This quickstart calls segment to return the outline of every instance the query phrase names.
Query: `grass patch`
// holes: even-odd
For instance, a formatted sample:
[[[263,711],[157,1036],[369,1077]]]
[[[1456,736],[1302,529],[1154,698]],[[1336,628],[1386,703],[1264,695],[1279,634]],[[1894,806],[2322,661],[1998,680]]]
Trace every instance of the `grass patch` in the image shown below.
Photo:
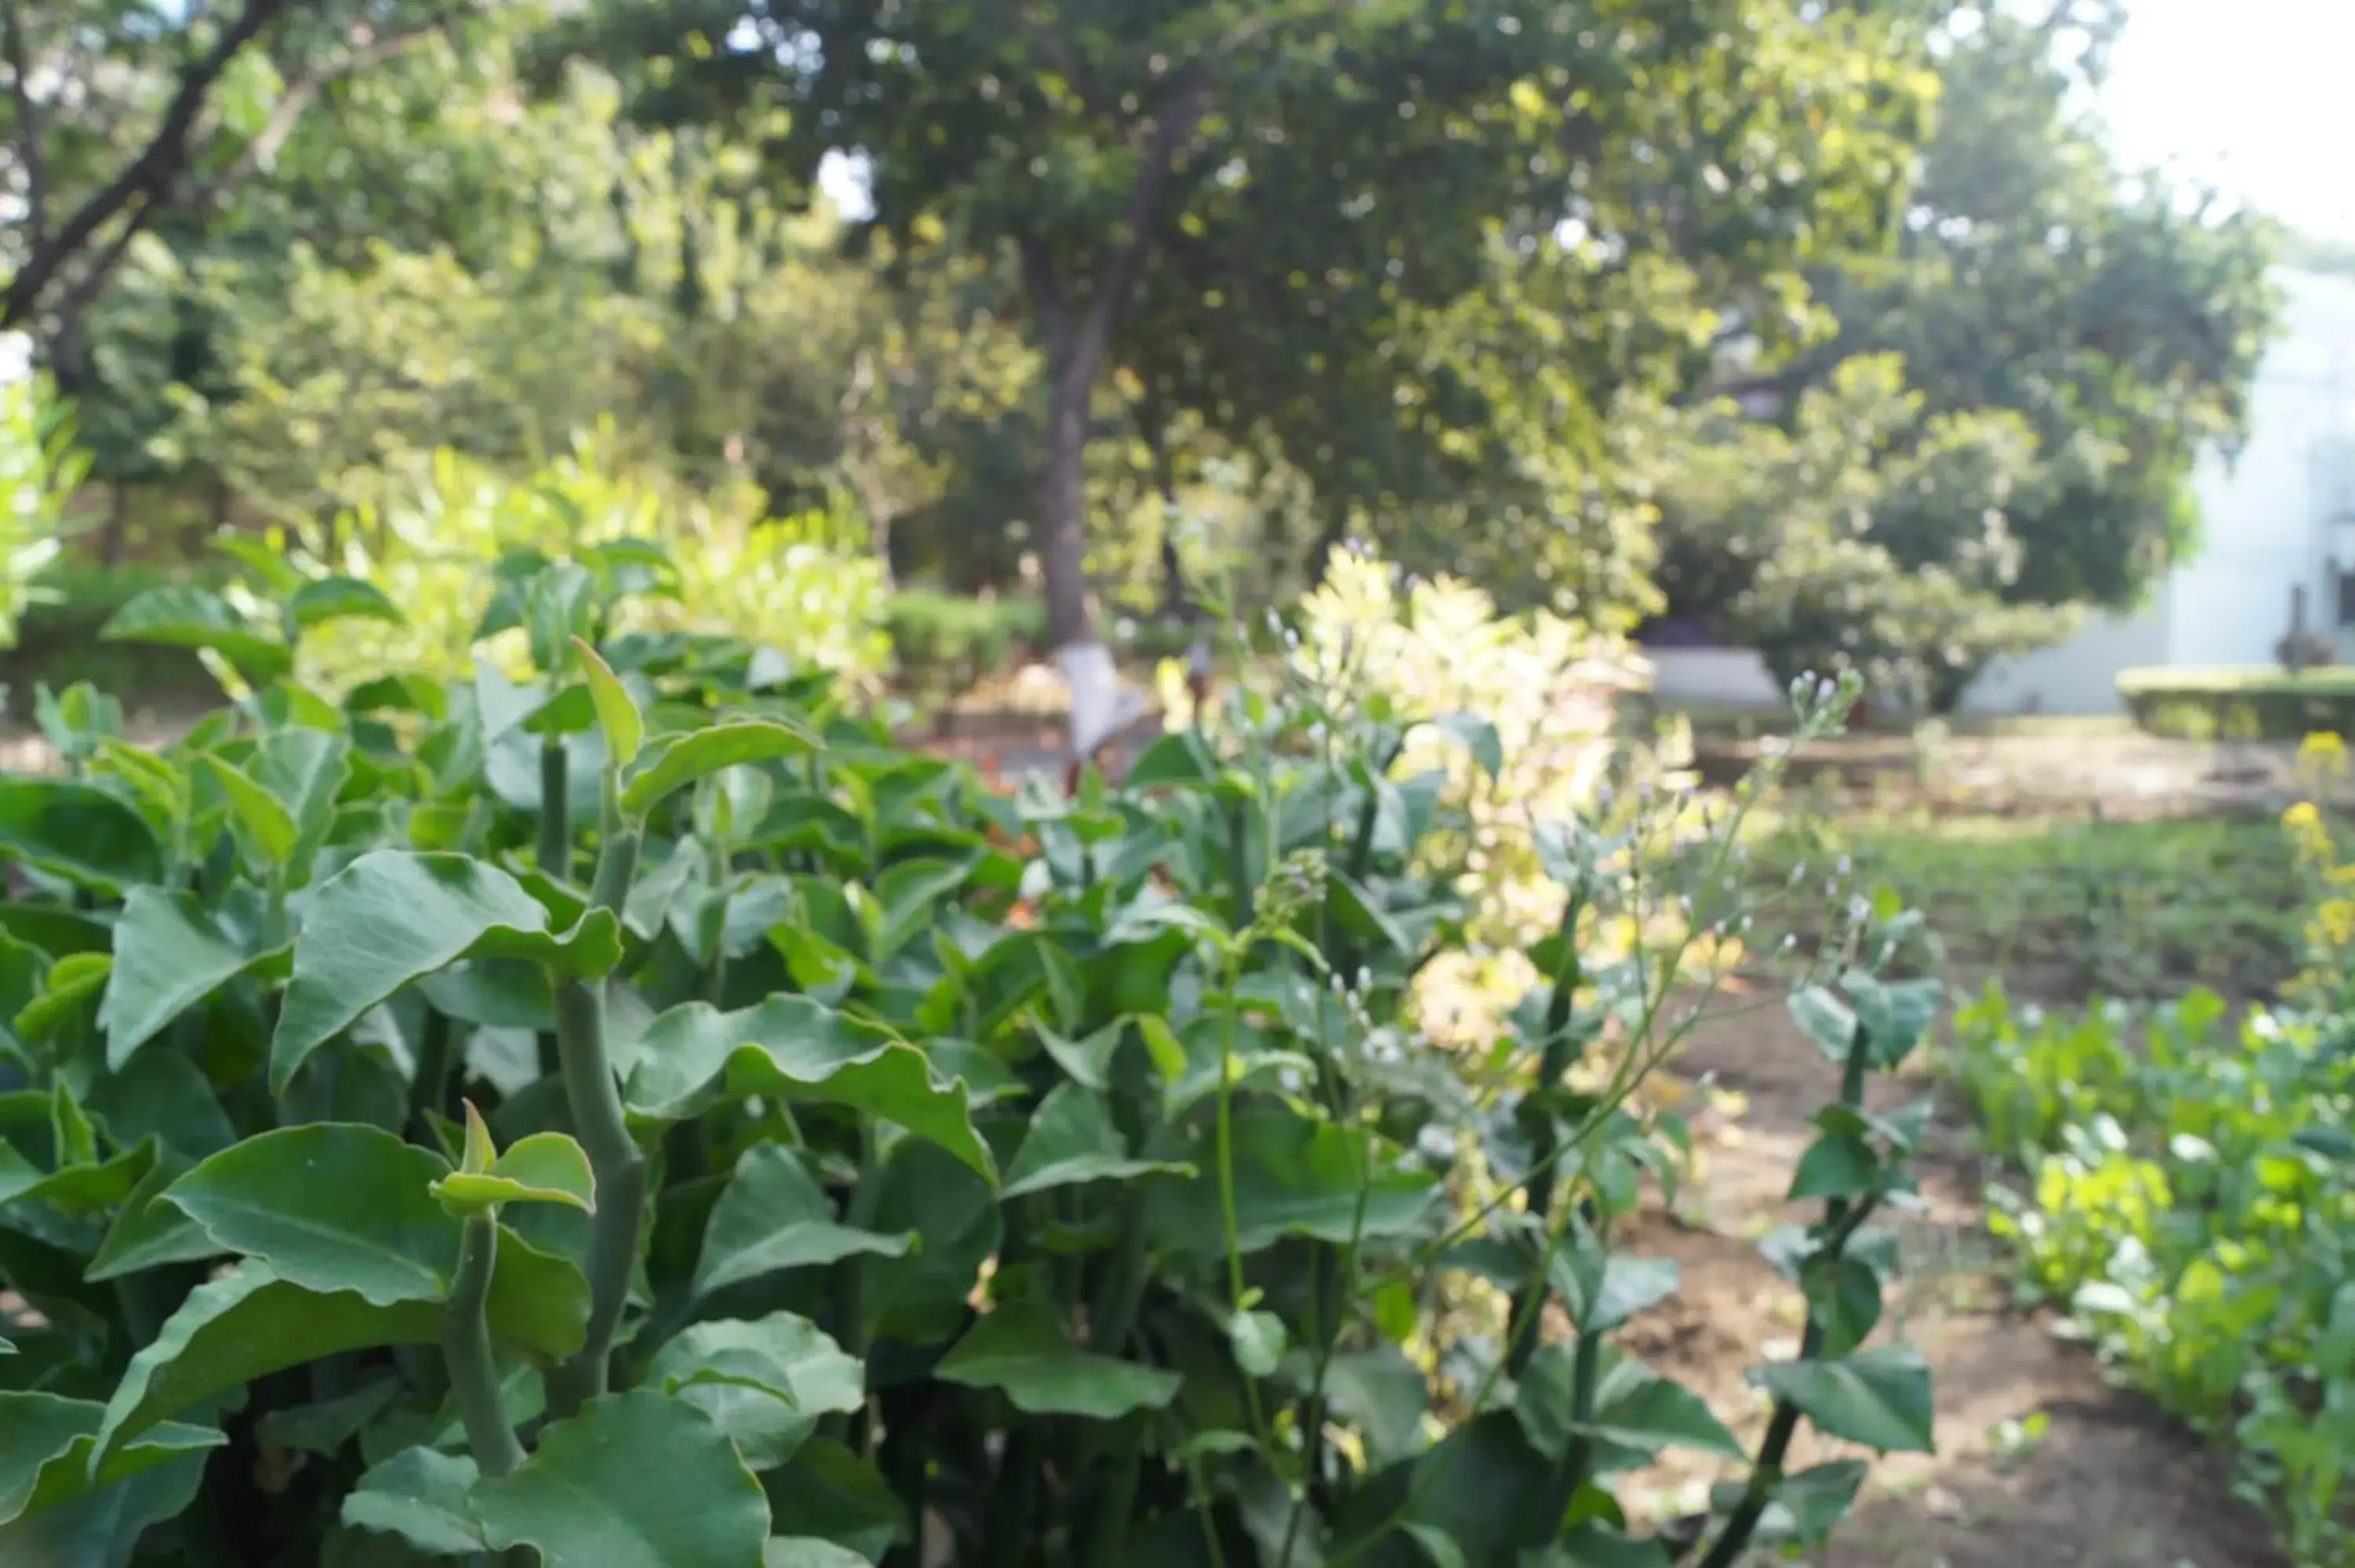
[[[2044,994],[2168,995],[2201,984],[2238,997],[2268,994],[2296,969],[2301,885],[2287,838],[2270,820],[2188,819],[2107,822],[2061,817],[1967,815],[1939,817],[1910,813],[1855,815],[1817,821],[1762,813],[1751,847],[1762,880],[1800,880],[1802,910],[1846,858],[1859,885],[1891,886],[1927,913],[1951,964],[1963,972],[2002,971],[2020,989]]]

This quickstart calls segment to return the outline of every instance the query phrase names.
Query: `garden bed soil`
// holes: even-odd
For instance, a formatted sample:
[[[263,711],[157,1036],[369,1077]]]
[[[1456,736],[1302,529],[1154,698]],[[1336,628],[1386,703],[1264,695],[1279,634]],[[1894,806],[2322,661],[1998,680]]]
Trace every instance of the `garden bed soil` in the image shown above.
[[[1817,1563],[1838,1568],[2270,1568],[2286,1564],[2256,1511],[2229,1495],[2225,1460],[2134,1394],[2108,1386],[2090,1351],[2053,1337],[2049,1319],[2013,1308],[1997,1277],[1977,1198],[1986,1172],[1961,1129],[1943,1126],[1922,1169],[1924,1209],[1901,1220],[1902,1272],[1881,1330],[1919,1346],[1934,1369],[1938,1453],[1877,1461],[1858,1508]],[[1796,1290],[1759,1257],[1753,1242],[1773,1224],[1813,1217],[1781,1196],[1812,1131],[1808,1118],[1836,1090],[1836,1074],[1781,1009],[1746,1005],[1706,1021],[1676,1065],[1680,1082],[1711,1082],[1689,1105],[1702,1168],[1673,1213],[1653,1213],[1626,1240],[1630,1252],[1676,1258],[1683,1272],[1678,1295],[1629,1326],[1626,1348],[1700,1393],[1753,1450],[1767,1412],[1743,1378],[1744,1368],[1795,1352],[1803,1308]],[[1722,1468],[1708,1458],[1678,1457],[1640,1477],[1661,1516],[1683,1512]],[[1844,1455],[1801,1440],[1795,1467]],[[1934,1091],[1926,1077],[1889,1097]]]

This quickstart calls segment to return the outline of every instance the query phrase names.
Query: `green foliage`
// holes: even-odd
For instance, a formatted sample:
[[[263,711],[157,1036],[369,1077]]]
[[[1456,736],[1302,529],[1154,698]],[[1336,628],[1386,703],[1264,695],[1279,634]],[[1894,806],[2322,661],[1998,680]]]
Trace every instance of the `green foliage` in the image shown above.
[[[903,693],[927,710],[941,710],[992,675],[1002,673],[1016,651],[1039,640],[1044,630],[1044,609],[1035,600],[1021,598],[979,599],[921,589],[902,589],[892,594],[886,605],[887,623],[896,670]]]
[[[2290,1554],[2301,1563],[2347,1561],[2346,1457],[2355,1441],[2355,1319],[2347,1260],[2355,1234],[2355,1145],[2345,1131],[2355,1110],[2355,1067],[2344,1017],[2249,1012],[2235,1024],[2220,998],[2202,991],[2146,1017],[2106,1007],[2053,1016],[2015,1008],[1994,988],[1959,1017],[1954,1060],[1998,1149],[2026,1164],[2020,1189],[1998,1188],[1993,1228],[2016,1249],[2024,1293],[2062,1304],[2126,1373],[2172,1412],[2235,1446],[2239,1490],[2275,1509]]]
[[[2138,728],[2149,734],[2184,738],[2299,740],[2311,734],[2355,735],[2355,670],[2331,666],[2294,671],[2267,668],[2198,669],[2158,667],[2120,671],[2115,683]]]
[[[89,463],[75,446],[69,411],[57,402],[46,380],[21,376],[0,379],[0,652],[15,648],[20,625],[30,605],[54,599],[34,583],[61,554],[67,507]]]
[[[898,749],[817,671],[724,635],[613,629],[639,578],[605,555],[496,562],[532,662],[527,680],[389,675],[334,699],[276,672],[159,752],[112,747],[93,693],[59,699],[69,777],[0,779],[0,1287],[13,1353],[0,1359],[0,1558],[250,1567],[528,1553],[564,1568],[870,1564],[944,1531],[958,1562],[1294,1563],[1662,1560],[1613,1499],[1613,1480],[1671,1445],[1740,1455],[1705,1405],[1610,1342],[1614,1330],[1676,1289],[1674,1266],[1615,1246],[1648,1188],[1675,1181],[1686,1133],[1635,1093],[1680,1036],[1670,1005],[1690,940],[1646,947],[1668,907],[1694,933],[1735,928],[1727,837],[1570,824],[1541,840],[1565,905],[1495,1049],[1454,1055],[1418,1030],[1412,985],[1476,914],[1432,849],[1476,832],[1445,774],[1396,756],[1427,729],[1492,773],[1512,767],[1485,720],[1381,707],[1304,683],[1234,693],[1217,729],[1165,736],[1120,789],[994,795],[964,766]],[[1936,1011],[1935,987],[1886,980],[1845,958],[1906,947],[1920,921],[1881,906],[1842,932],[1792,1006],[1841,1079],[1792,1186],[1819,1214],[1767,1243],[1812,1302],[1800,1357],[1755,1370],[1775,1410],[1764,1446],[1684,1535],[1717,1568],[1764,1540],[1811,1541],[1836,1523],[1864,1472],[1854,1460],[1784,1473],[1799,1427],[1884,1451],[1931,1446],[1929,1375],[1913,1351],[1879,1343],[1882,1208],[1906,1200],[1922,1114],[1863,1109],[1871,1080],[1903,1067]],[[302,657],[297,579],[243,633]],[[1476,1334],[1416,1310],[1510,1302]],[[1799,715],[1819,734],[1847,690]]]
[[[2007,516],[2034,471],[2035,441],[2024,421],[2007,410],[1927,416],[1923,396],[1906,388],[1902,363],[1886,355],[1844,362],[1824,385],[1801,394],[1785,424],[1747,418],[1728,403],[1666,414],[1646,445],[1647,482],[1663,515],[1661,582],[1672,608],[1711,613],[1728,638],[1756,648],[1779,681],[1853,669],[1876,691],[1945,712],[1990,658],[2058,641],[2073,625],[2066,612],[2011,602],[2024,559]]]
[[[2291,848],[2273,822],[2223,818],[2088,819],[2073,813],[1961,813],[1932,808],[1890,812],[1851,810],[1828,822],[1799,815],[1758,820],[1752,872],[1761,888],[1792,887],[1803,900],[1850,871],[1863,885],[1900,887],[1930,916],[1948,961],[1966,974],[2031,975],[2051,993],[2157,997],[2203,985],[2236,995],[2267,995],[2297,969],[2302,884]],[[2040,766],[2032,751],[2018,766]]]
[[[1778,394],[1825,383],[1841,362],[1859,354],[1896,354],[1921,396],[1923,421],[2001,414],[2025,421],[2035,460],[2006,512],[2020,565],[2004,597],[2017,603],[2132,606],[2166,568],[2196,547],[2200,521],[2190,498],[2193,464],[2205,447],[2241,436],[2259,359],[2279,320],[2272,225],[2262,216],[2147,168],[2130,167],[2109,147],[2097,106],[2113,48],[2131,19],[2122,0],[1982,8],[1935,5],[1959,25],[1940,28],[1938,111],[1891,253],[1811,273],[1817,302],[1839,324],[1820,344],[1764,370],[1756,383]]]

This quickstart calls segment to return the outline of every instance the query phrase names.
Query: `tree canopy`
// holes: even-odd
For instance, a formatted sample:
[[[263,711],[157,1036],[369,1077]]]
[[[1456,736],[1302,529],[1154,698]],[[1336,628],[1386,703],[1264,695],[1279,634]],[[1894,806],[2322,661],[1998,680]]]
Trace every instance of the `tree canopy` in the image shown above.
[[[1894,670],[1944,690],[1992,652],[2054,633],[2071,605],[2126,605],[2196,541],[2187,481],[2198,452],[2235,437],[2271,315],[2268,225],[2116,163],[2087,106],[2123,16],[2097,0],[1986,10],[1954,0],[1394,0],[1342,7],[1283,0],[588,0],[566,5],[262,0],[145,16],[98,0],[0,0],[0,314],[69,397],[112,511],[103,541],[264,518],[331,541],[338,515],[407,493],[438,448],[520,475],[593,433],[603,457],[694,489],[753,485],[773,512],[833,511],[902,577],[964,591],[1043,592],[1052,642],[1094,639],[1101,604],[1180,609],[1199,573],[1235,573],[1254,602],[1282,602],[1353,537],[1412,570],[1465,574],[1509,608],[1545,604],[1612,625],[1657,607]],[[816,177],[829,159],[855,171],[861,199],[837,212]],[[1863,600],[1931,641],[1883,647]]]

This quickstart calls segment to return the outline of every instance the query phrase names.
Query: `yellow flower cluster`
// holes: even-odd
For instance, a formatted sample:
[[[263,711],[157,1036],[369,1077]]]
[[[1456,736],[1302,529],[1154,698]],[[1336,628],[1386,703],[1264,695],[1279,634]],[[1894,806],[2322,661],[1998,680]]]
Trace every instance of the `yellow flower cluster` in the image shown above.
[[[2298,779],[2311,790],[2311,797],[2286,809],[2281,821],[2307,876],[2308,913],[2305,927],[2305,967],[2285,990],[2289,1000],[2318,1004],[2331,1002],[2355,980],[2355,861],[2342,855],[2338,840],[2318,801],[2329,799],[2347,779],[2350,763],[2345,742],[2336,734],[2319,733],[2308,736],[2300,747],[2296,765]]]

